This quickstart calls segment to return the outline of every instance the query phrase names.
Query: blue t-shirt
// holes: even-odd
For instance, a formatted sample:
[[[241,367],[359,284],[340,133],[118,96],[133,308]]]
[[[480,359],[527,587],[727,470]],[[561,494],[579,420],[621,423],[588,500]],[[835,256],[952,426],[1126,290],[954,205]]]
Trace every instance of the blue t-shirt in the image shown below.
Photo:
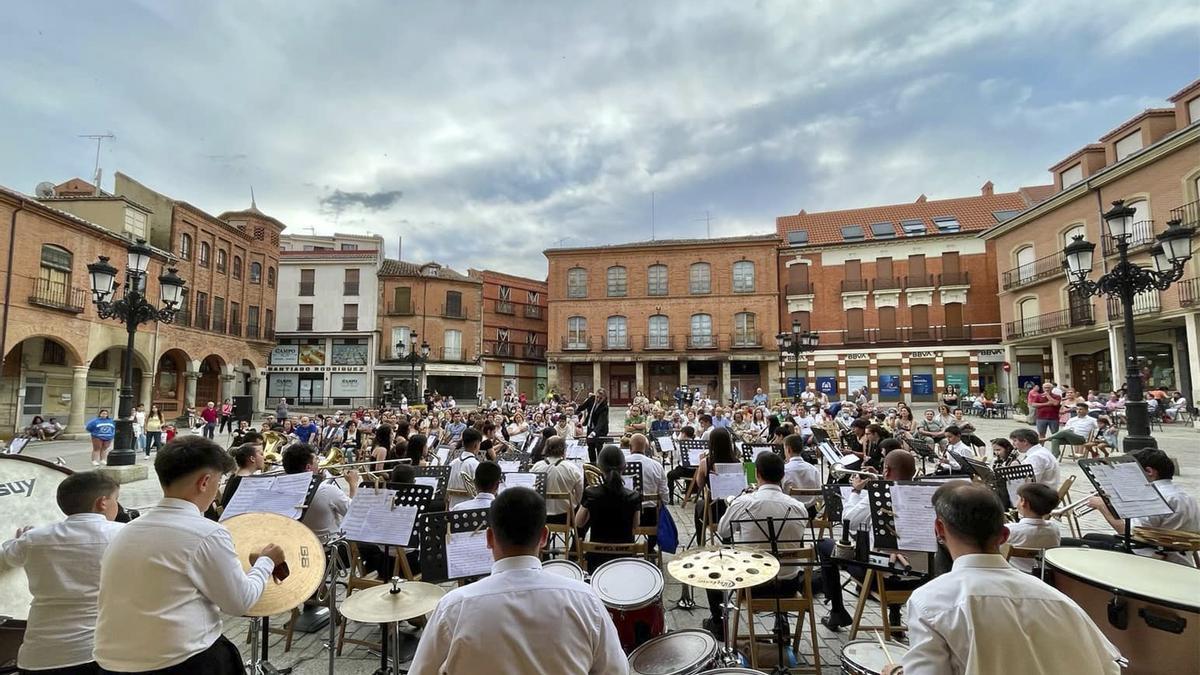
[[[115,421],[111,418],[103,418],[97,417],[87,423],[86,430],[90,433],[92,437],[102,440],[112,440],[115,436]]]
[[[299,425],[294,428],[294,433],[301,442],[307,443],[312,435],[318,433],[318,428],[315,424],[310,422],[308,425]]]

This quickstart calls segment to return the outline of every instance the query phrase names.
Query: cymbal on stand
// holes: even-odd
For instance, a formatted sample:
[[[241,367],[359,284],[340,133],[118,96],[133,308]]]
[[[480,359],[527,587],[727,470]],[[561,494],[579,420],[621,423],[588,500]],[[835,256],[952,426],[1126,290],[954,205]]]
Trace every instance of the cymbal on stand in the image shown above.
[[[697,550],[670,561],[668,565],[668,573],[683,584],[700,588],[715,590],[732,590],[755,586],[774,579],[780,571],[779,563],[772,554],[762,551],[727,548]]]
[[[341,614],[354,621],[362,623],[390,623],[415,618],[432,612],[446,591],[438,586],[424,582],[402,581],[394,577],[392,583],[356,591],[346,598],[339,610]]]

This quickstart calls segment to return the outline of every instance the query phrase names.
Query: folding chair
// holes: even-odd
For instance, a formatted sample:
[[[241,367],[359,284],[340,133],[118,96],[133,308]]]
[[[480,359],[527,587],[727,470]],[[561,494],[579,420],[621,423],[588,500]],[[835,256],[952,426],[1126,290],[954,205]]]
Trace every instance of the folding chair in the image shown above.
[[[891,640],[893,631],[905,631],[908,629],[902,624],[893,628],[890,622],[889,616],[889,607],[893,605],[904,605],[912,594],[912,590],[888,590],[885,585],[885,575],[869,567],[861,585],[852,626],[849,635],[849,640],[854,640],[860,630],[868,630],[883,629],[885,639]],[[882,621],[881,625],[862,625],[861,621],[868,599],[873,591],[879,600]]]
[[[1081,537],[1077,514],[1072,509],[1053,517],[1060,519],[1065,518],[1072,536],[1072,537],[1077,538]],[[1060,504],[1066,504],[1070,503],[1070,489],[1075,481],[1077,476],[1072,475],[1067,477],[1060,485],[1057,492]]]
[[[1015,558],[1032,560],[1035,574],[1037,569],[1042,565],[1043,549],[1037,549],[1018,547],[1007,544],[1003,544],[1000,548],[1001,555],[1004,555],[1006,561]]]
[[[621,543],[609,543],[582,541],[580,545],[581,558],[579,562],[581,568],[590,573],[595,570],[588,569],[587,558],[587,553],[596,553],[617,555],[621,557],[631,557],[649,560],[649,553],[645,542]]]
[[[778,558],[782,565],[790,563],[800,566],[802,579],[801,587],[798,594],[788,598],[754,598],[752,587],[741,590],[737,595],[737,610],[733,616],[733,638],[735,645],[740,638],[739,627],[742,610],[746,610],[749,631],[751,668],[758,669],[758,640],[754,618],[755,612],[776,612],[777,608],[784,613],[796,613],[798,617],[795,629],[792,633],[792,651],[797,654],[800,637],[807,615],[812,651],[812,666],[791,669],[821,674],[819,644],[816,626],[815,603],[812,588],[812,575],[816,558],[815,551],[810,547],[805,548],[780,550]]]
[[[563,547],[561,551],[565,559],[571,560],[573,547],[576,562],[582,561],[582,556],[579,533],[574,524],[574,515],[577,507],[571,492],[546,492],[546,500],[567,500],[566,522],[562,524],[554,523],[547,523],[548,536],[546,546],[542,551],[544,557],[555,557],[559,551],[553,548],[553,541],[557,535],[563,538]]]
[[[652,523],[648,524],[642,524],[639,518],[639,525],[634,528],[634,537],[645,537],[645,542],[649,550],[649,538],[657,536],[659,514],[662,506],[661,495],[655,495],[655,515]],[[662,555],[661,548],[655,548],[653,554],[657,565],[661,568],[662,562]]]

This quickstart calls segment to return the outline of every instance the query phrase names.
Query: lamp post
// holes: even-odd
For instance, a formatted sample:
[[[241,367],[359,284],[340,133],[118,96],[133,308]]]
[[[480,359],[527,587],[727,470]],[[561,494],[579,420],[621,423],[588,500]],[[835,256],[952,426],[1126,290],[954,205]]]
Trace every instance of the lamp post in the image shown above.
[[[1152,290],[1164,291],[1183,276],[1186,263],[1191,257],[1191,229],[1181,227],[1179,220],[1168,221],[1166,230],[1155,238],[1158,242],[1151,251],[1154,270],[1130,262],[1128,254],[1135,210],[1119,199],[1103,217],[1119,254],[1119,261],[1112,269],[1094,281],[1087,279],[1093,267],[1094,243],[1086,241],[1082,235],[1076,235],[1064,250],[1065,259],[1063,264],[1071,291],[1087,296],[1106,296],[1119,298],[1122,306],[1126,364],[1126,417],[1128,431],[1122,447],[1127,453],[1141,448],[1158,446],[1150,434],[1147,404],[1143,395],[1143,383],[1140,375],[1133,314],[1135,295]]]
[[[416,369],[418,364],[423,364],[428,358],[430,351],[430,346],[423,339],[418,349],[416,342],[418,336],[417,332],[410,332],[409,341],[407,345],[402,341],[396,344],[397,351],[401,353],[401,360],[410,363],[410,381],[412,385],[413,396],[409,398],[410,406],[419,400],[420,389],[416,379]]]
[[[107,256],[100,256],[98,262],[87,265],[92,288],[92,298],[101,319],[114,318],[126,325],[127,341],[123,358],[122,386],[120,392],[114,449],[108,454],[107,466],[133,465],[136,461],[135,439],[133,432],[133,358],[138,324],[150,322],[172,323],[181,299],[185,282],[177,274],[176,268],[170,268],[158,278],[162,308],[156,308],[146,299],[145,291],[149,264],[152,252],[143,239],[138,239],[128,250],[125,283],[121,297],[116,297],[118,270],[111,265]]]
[[[814,331],[802,331],[800,322],[793,322],[791,332],[782,332],[776,335],[777,344],[780,350],[781,362],[785,364],[787,355],[793,356],[795,377],[798,389],[793,398],[793,402],[798,402],[802,393],[799,389],[800,373],[800,355],[815,350],[819,342],[819,335]],[[783,394],[786,398],[786,383]]]

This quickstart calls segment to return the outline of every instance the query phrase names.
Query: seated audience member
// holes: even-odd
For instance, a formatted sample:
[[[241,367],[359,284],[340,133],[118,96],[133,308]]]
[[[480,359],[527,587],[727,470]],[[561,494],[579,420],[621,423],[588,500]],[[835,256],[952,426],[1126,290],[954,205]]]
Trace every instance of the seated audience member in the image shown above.
[[[1061,534],[1057,524],[1048,520],[1051,513],[1058,505],[1059,499],[1055,490],[1041,483],[1032,482],[1023,484],[1018,489],[1018,502],[1016,506],[1020,518],[1019,522],[1006,525],[1008,532],[1007,543],[1015,547],[1042,550],[1059,547],[1061,540]],[[1032,572],[1034,567],[1033,561],[1026,558],[1011,558],[1009,562],[1012,566],[1025,572]]]
[[[1098,420],[1088,414],[1089,410],[1086,403],[1077,403],[1075,407],[1075,414],[1066,421],[1064,428],[1048,436],[1051,454],[1060,460],[1062,456],[1061,445],[1065,443],[1077,446],[1082,446],[1092,439],[1094,433],[1098,431]]]
[[[625,460],[621,449],[614,445],[608,445],[598,454],[599,466],[605,477],[601,484],[589,487],[584,490],[581,504],[575,516],[576,528],[590,528],[590,537],[591,542],[623,544],[634,542],[633,530],[638,524],[641,514],[641,495],[625,487],[621,473]],[[588,553],[586,557],[588,570],[593,571],[602,563],[623,556],[616,554]]]
[[[475,473],[475,484],[477,493],[475,498],[461,502],[454,506],[452,510],[482,509],[490,508],[499,489],[499,485],[503,478],[501,467],[496,462],[484,461],[479,463]]]
[[[553,436],[546,441],[543,459],[535,464],[530,470],[535,473],[545,473],[546,494],[565,494],[570,496],[570,501],[560,498],[546,499],[547,523],[558,524],[566,524],[569,517],[573,517],[572,506],[579,504],[582,499],[584,486],[584,477],[581,467],[565,458],[566,442],[562,437]]]
[[[1041,580],[1010,567],[998,551],[1005,539],[1004,510],[999,498],[987,487],[956,481],[940,487],[934,497],[936,513],[935,530],[954,560],[952,571],[935,578],[913,592],[908,603],[910,649],[900,657],[900,664],[885,666],[884,675],[939,673],[1081,673],[1118,675],[1121,671],[1115,660],[1121,656],[1086,613],[1073,600]]]
[[[1010,432],[1009,438],[1015,448],[1023,454],[1023,462],[1033,467],[1036,481],[1047,485],[1057,490],[1061,481],[1060,477],[1059,462],[1049,451],[1039,444],[1037,432],[1027,428],[1019,428]]]

